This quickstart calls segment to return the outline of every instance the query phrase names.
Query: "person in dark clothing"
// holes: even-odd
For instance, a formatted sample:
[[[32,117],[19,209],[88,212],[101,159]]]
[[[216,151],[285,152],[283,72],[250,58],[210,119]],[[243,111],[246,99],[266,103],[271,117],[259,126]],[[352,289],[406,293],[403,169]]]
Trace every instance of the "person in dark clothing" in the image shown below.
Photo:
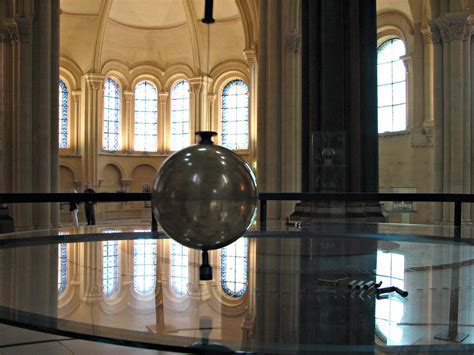
[[[85,203],[85,213],[87,221],[87,225],[94,225],[96,224],[95,217],[95,210],[94,206],[97,202],[87,201]],[[95,190],[90,187],[88,183],[86,183],[84,193],[95,193]]]

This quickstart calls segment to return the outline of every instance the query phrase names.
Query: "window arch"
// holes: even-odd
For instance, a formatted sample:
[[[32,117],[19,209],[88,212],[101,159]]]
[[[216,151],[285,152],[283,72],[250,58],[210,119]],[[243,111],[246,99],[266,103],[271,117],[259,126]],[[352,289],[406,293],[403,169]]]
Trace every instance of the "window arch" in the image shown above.
[[[187,80],[182,80],[175,83],[171,91],[171,137],[170,141],[171,151],[177,151],[189,145],[190,141],[190,128],[189,113],[190,109],[189,88],[189,84]]]
[[[224,87],[221,98],[222,112],[221,122],[222,126],[222,145],[229,149],[248,149],[249,137],[249,92],[248,85],[242,80],[237,79],[231,81]]]
[[[398,38],[393,38],[384,42],[379,46],[377,59],[378,85],[378,133],[400,131],[407,129],[406,90],[406,70],[403,61],[400,57],[404,56],[406,51],[404,42]]]
[[[58,105],[59,111],[59,148],[64,148],[62,149],[68,148],[68,131],[69,111],[68,106],[69,108],[69,94],[68,89],[64,81],[60,79],[58,88],[59,90],[59,107]]]
[[[183,296],[187,294],[188,290],[189,278],[188,253],[189,249],[185,247],[173,240],[170,240],[170,282],[172,291],[179,296]]]
[[[105,296],[110,297],[114,295],[118,291],[119,281],[119,245],[118,241],[104,241],[103,244],[103,292]]]
[[[120,146],[119,140],[120,132],[120,116],[121,96],[119,84],[112,78],[106,78],[104,84],[104,119],[103,132],[103,149],[109,151],[118,151]]]
[[[145,295],[153,291],[156,286],[156,275],[157,253],[157,244],[156,240],[150,239],[140,239],[134,241],[134,257],[133,286],[135,291],[140,294]]]
[[[135,86],[134,101],[134,149],[137,151],[142,151],[157,152],[157,137],[158,115],[158,91],[155,85],[149,81],[141,81]]]
[[[66,287],[67,283],[67,244],[63,243],[58,245],[58,292],[59,294],[63,293]]]
[[[221,284],[223,289],[226,294],[232,297],[241,297],[246,293],[247,289],[248,256],[248,240],[245,238],[241,238],[232,244],[222,249],[221,254]]]

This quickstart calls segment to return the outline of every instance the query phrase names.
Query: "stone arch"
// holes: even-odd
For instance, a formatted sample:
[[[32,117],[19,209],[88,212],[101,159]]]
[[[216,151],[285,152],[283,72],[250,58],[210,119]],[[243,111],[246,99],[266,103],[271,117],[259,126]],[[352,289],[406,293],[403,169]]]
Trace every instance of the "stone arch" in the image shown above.
[[[59,182],[60,186],[59,191],[65,193],[70,193],[75,185],[76,179],[76,175],[73,168],[63,163],[59,166]]]

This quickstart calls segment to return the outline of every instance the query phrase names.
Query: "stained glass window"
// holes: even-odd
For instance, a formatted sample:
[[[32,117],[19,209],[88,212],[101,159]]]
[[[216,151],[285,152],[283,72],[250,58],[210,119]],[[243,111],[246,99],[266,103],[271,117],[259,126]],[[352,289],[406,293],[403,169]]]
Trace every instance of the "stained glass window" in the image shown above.
[[[119,281],[119,245],[118,241],[104,241],[103,244],[103,293],[108,297],[112,296],[118,291]]]
[[[377,66],[378,76],[378,133],[400,131],[407,129],[406,104],[406,69],[404,63],[400,58],[405,54],[405,46],[403,41],[397,38],[393,38],[383,43],[378,49],[378,62]]]
[[[59,148],[68,148],[68,111],[69,99],[68,90],[66,84],[61,79],[59,82]]]
[[[188,248],[185,247],[178,243],[173,240],[170,240],[170,278],[171,288],[174,293],[180,296],[186,295],[188,291],[189,276],[188,261]]]
[[[134,290],[138,293],[144,295],[154,291],[156,284],[156,274],[157,252],[157,244],[156,240],[148,239],[140,239],[134,241],[134,269],[133,280]]]
[[[119,151],[120,120],[120,111],[121,99],[120,88],[117,82],[111,78],[106,78],[104,85],[104,111],[103,144],[104,150],[111,151]]]
[[[135,107],[134,132],[134,149],[137,151],[144,151],[157,152],[157,137],[158,115],[158,92],[156,86],[152,83],[148,81],[142,81],[136,85],[134,101]]]
[[[58,293],[61,294],[65,290],[67,282],[67,244],[63,243],[58,245]]]
[[[225,85],[222,95],[222,145],[229,149],[247,149],[249,140],[249,92],[247,84],[240,80],[234,80]]]
[[[176,83],[173,87],[171,93],[171,139],[170,143],[172,152],[182,149],[190,144],[190,135],[189,108],[190,104],[189,95],[189,84],[185,79]]]
[[[240,297],[244,295],[247,289],[248,256],[248,242],[246,238],[241,238],[232,244],[222,249],[221,254],[221,284],[223,289],[226,294],[232,297]]]
[[[396,298],[390,298],[377,300],[376,305],[376,325],[378,329],[387,339],[387,345],[398,345],[403,335],[403,327],[399,326],[404,313],[404,303]],[[382,281],[386,287],[393,286],[404,289],[405,259],[404,255],[393,253],[387,253],[378,251],[377,256],[376,282]]]

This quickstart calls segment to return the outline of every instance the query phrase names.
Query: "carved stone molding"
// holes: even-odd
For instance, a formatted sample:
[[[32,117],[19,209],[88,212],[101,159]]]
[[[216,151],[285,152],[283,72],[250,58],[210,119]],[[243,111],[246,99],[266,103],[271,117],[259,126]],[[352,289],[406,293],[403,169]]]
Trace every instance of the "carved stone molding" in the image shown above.
[[[441,44],[442,40],[441,35],[438,28],[433,24],[428,27],[422,28],[421,29],[421,33],[422,33],[425,45],[430,44]]]
[[[197,77],[194,77],[189,79],[190,88],[193,93],[201,93],[205,83],[209,84],[212,82],[212,78],[211,78],[207,76],[201,76]]]
[[[159,94],[158,94],[160,102],[166,102],[169,95],[169,93],[167,92],[159,92]]]
[[[244,55],[247,61],[250,66],[255,65],[257,62],[257,56],[258,54],[257,45],[255,42],[250,46],[251,47],[244,50]]]
[[[300,49],[301,45],[301,34],[297,32],[295,30],[293,31],[285,34],[284,39],[284,47],[287,52],[289,52],[298,53]]]
[[[86,73],[85,76],[86,82],[91,89],[94,90],[98,90],[103,87],[104,79],[105,79],[103,75],[99,74],[91,73]]]
[[[464,40],[466,36],[467,27],[467,23],[468,13],[464,12],[457,13],[449,13],[440,18],[436,20],[432,21],[432,23],[438,30],[441,36],[442,42],[446,43],[450,42],[454,40]]]
[[[127,90],[126,91],[125,89],[124,94],[125,101],[129,101],[128,102],[132,101],[133,97],[133,91]]]

